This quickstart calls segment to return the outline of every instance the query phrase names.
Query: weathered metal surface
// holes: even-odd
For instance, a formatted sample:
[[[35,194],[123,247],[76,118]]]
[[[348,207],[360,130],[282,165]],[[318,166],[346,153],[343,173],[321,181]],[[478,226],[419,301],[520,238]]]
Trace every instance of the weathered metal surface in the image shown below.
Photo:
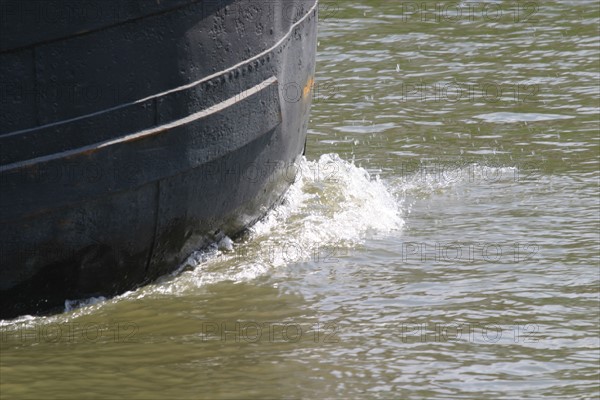
[[[183,0],[171,2],[125,1],[55,1],[54,24],[45,20],[42,1],[24,7],[19,0],[1,2],[0,71],[1,76],[0,155],[0,318],[61,308],[65,299],[116,294],[148,282],[176,267],[190,251],[206,243],[219,230],[234,236],[258,218],[280,198],[293,179],[291,166],[304,147],[315,65],[317,9],[315,0],[256,1],[203,1]],[[85,10],[105,10],[100,18],[88,18]]]

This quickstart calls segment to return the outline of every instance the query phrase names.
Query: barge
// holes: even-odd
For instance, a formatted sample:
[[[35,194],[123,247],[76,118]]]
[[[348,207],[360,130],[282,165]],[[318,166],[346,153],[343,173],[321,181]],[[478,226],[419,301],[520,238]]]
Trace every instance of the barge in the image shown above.
[[[318,10],[317,0],[83,0],[37,1],[3,0],[0,4],[0,278],[0,319],[63,310],[65,300],[115,295],[140,287],[177,268],[190,253],[207,245],[223,234],[234,237],[260,218],[279,201],[293,180],[294,164],[304,150],[314,77]]]

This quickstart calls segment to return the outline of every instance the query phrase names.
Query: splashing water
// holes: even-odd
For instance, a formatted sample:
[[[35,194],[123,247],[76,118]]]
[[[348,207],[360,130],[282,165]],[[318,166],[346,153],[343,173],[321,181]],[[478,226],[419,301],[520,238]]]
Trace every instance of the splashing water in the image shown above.
[[[244,242],[235,244],[233,251],[224,252],[214,249],[194,253],[185,263],[195,268],[178,277],[167,286],[160,290],[164,293],[179,293],[187,289],[221,281],[244,282],[265,274],[274,268],[297,262],[307,261],[334,246],[351,247],[361,243],[368,235],[383,234],[402,229],[404,222],[401,211],[401,205],[378,176],[371,177],[366,170],[340,158],[337,154],[325,154],[315,161],[308,161],[304,158],[299,162],[296,182],[291,186],[281,204],[275,207],[260,221],[250,228],[248,237]]]
[[[404,223],[399,205],[378,175],[372,178],[366,170],[344,160],[336,154],[325,154],[316,161],[302,161],[300,165],[299,179],[291,188],[283,204],[275,209],[263,220],[251,228],[252,237],[274,236],[279,237],[290,237],[304,245],[310,245],[315,243],[336,244],[341,242],[351,245],[361,242],[368,232],[379,232],[383,233],[401,229]]]

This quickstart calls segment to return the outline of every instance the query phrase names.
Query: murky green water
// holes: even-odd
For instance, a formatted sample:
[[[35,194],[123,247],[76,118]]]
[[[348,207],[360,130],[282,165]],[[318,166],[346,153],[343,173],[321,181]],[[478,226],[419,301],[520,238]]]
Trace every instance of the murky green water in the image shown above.
[[[76,399],[383,398],[598,398],[599,372],[599,97],[598,5],[594,1],[508,2],[458,3],[423,3],[428,9],[422,16],[414,3],[363,0],[323,4],[321,15],[318,72],[307,157],[286,201],[231,252],[196,253],[195,268],[138,291],[49,318],[24,318],[0,323],[0,398]]]

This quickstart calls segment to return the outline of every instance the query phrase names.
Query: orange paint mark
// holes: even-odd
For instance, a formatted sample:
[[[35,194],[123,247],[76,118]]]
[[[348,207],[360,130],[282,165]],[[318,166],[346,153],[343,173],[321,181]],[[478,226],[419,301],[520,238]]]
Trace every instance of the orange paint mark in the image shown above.
[[[303,89],[303,98],[305,99],[309,96],[312,91],[314,84],[314,78],[311,76],[308,80],[306,84]]]

